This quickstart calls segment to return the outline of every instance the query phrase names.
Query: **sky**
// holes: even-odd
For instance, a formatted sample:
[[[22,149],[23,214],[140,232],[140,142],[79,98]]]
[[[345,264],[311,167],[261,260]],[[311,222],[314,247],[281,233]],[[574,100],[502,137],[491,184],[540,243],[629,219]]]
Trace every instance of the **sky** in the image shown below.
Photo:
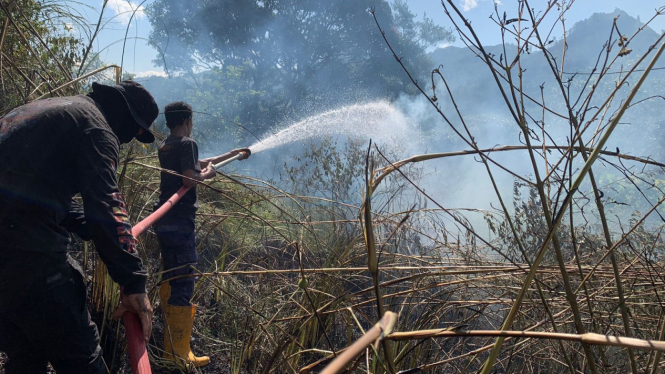
[[[124,70],[135,74],[139,77],[151,75],[165,75],[162,68],[154,66],[153,62],[159,55],[158,51],[147,42],[151,29],[151,25],[144,11],[146,5],[150,4],[153,0],[142,1],[108,0],[107,7],[104,12],[102,24],[104,25],[98,36],[95,40],[93,50],[100,53],[101,59],[107,63],[120,65],[122,61]],[[98,21],[103,2],[103,0],[81,0],[73,1],[67,0],[66,3],[85,18],[93,30]],[[123,43],[125,48],[124,59],[123,58]],[[127,32],[127,42],[123,42]]]
[[[153,61],[159,57],[159,52],[147,42],[151,28],[150,23],[143,10],[155,0],[108,0],[103,22],[104,26],[94,45],[94,50],[100,53],[101,59],[107,63],[120,65],[122,60],[125,71],[136,74],[137,78],[153,75],[165,75],[162,68],[154,66]],[[634,17],[639,17],[643,23],[653,16],[656,8],[665,7],[665,0],[576,0],[565,18],[568,27],[596,12],[610,13],[618,7]],[[506,12],[509,18],[516,13],[518,0],[457,0],[456,3],[475,28],[483,44],[490,45],[499,44],[501,40],[496,26],[488,17],[494,12],[495,1],[500,13]],[[411,11],[421,17],[424,13],[436,23],[446,27],[452,26],[444,12],[439,0],[407,0]],[[97,24],[103,0],[68,0],[64,2],[78,12],[92,25]],[[651,27],[657,32],[665,31],[665,15],[657,18]],[[545,0],[532,0],[531,5],[535,7],[542,6]],[[123,59],[123,41],[129,25],[129,30]],[[463,46],[459,39],[452,45]],[[136,10],[133,19],[131,17],[134,10]],[[368,23],[372,20],[368,17]]]

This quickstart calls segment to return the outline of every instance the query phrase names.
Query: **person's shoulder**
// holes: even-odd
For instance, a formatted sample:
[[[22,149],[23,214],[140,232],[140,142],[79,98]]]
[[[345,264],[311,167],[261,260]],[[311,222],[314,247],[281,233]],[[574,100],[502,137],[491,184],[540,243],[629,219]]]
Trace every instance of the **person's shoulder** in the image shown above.
[[[184,145],[189,145],[194,146],[197,150],[198,148],[197,142],[193,139],[185,136],[181,138],[181,144]]]
[[[82,122],[91,128],[102,129],[100,130],[112,131],[101,109],[91,97],[82,95],[69,97],[67,98],[72,102],[71,111],[78,121]]]
[[[15,109],[15,111],[23,111],[47,116],[57,113],[61,113],[74,108],[76,105],[74,97],[55,97],[53,98],[41,99],[33,101]]]
[[[185,136],[184,135],[181,139],[182,142],[184,143],[195,144],[195,145],[197,144],[195,140],[189,137]]]
[[[52,98],[35,101],[27,105],[33,105],[35,109],[47,115],[57,114],[63,114],[77,121],[86,120],[99,121],[106,125],[106,121],[101,111],[92,98],[81,95],[76,96],[72,96]]]
[[[70,123],[74,123],[79,122],[82,117],[93,117],[97,116],[83,113],[91,113],[97,110],[93,101],[88,102],[79,96],[69,96],[67,97],[58,97],[36,100],[19,107],[7,114],[5,118],[9,120],[50,121],[57,121],[63,125]]]
[[[77,96],[56,97],[52,98],[44,99],[34,101],[27,105],[32,105],[38,107],[44,111],[69,111],[71,112],[79,110],[99,111],[93,100],[87,96],[79,95]]]
[[[86,96],[82,95],[77,96],[65,97],[70,103],[72,109],[77,110],[87,114],[91,114],[94,116],[101,116],[103,119],[103,115],[100,108],[91,97]]]
[[[191,138],[183,136],[183,137],[168,136],[160,146],[159,149],[162,149],[170,151],[171,150],[181,150],[181,149],[193,147],[198,150],[197,142]]]

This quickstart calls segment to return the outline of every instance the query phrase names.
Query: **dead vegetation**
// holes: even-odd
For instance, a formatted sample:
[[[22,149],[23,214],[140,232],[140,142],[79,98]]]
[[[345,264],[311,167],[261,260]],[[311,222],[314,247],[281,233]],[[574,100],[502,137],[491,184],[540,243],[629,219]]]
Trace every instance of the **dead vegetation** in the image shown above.
[[[555,57],[548,48],[552,28],[561,27],[568,4],[549,3],[536,14],[528,1],[519,2],[514,19],[494,15],[499,31],[517,45],[503,44],[518,51],[497,56],[488,54],[453,0],[441,3],[466,45],[486,64],[520,135],[521,146],[483,149],[478,145],[442,69],[435,70],[427,87],[412,82],[467,147],[459,152],[423,155],[398,162],[371,145],[364,152],[364,171],[351,177],[363,184],[363,197],[353,204],[287,191],[267,182],[232,174],[223,174],[213,182],[199,186],[201,206],[197,220],[201,278],[194,297],[201,313],[196,322],[194,348],[211,355],[213,364],[200,372],[243,373],[319,373],[336,357],[343,361],[335,372],[408,373],[481,372],[660,373],[665,336],[664,269],[662,161],[605,150],[609,140],[664,47],[662,34],[644,56],[626,55],[635,35],[622,35],[614,24],[595,66],[576,97],[571,97],[570,82],[564,79],[565,53]],[[31,16],[28,11],[31,1],[3,1],[0,71],[3,94],[2,113],[23,102],[53,95],[82,93],[84,80],[106,68],[83,70],[92,45],[71,39],[40,40],[39,27],[52,28],[59,10],[55,1]],[[448,209],[422,190],[405,165],[440,158],[454,159],[472,154],[483,164],[500,206],[485,215],[489,230],[486,235],[474,228],[462,209]],[[75,241],[71,249],[87,269],[92,302],[111,373],[127,371],[120,325],[107,319],[117,301],[117,292],[89,244]],[[124,148],[118,178],[132,218],[136,223],[150,213],[158,192],[159,172],[153,150],[134,143]],[[611,199],[602,192],[597,171],[610,164],[622,178],[612,183],[637,197],[647,209],[614,219],[606,214]],[[527,78],[519,57],[526,53],[539,53],[551,71],[558,98],[555,106],[522,88]],[[149,233],[138,239],[151,274],[152,300],[158,305],[156,287],[161,280],[155,236]],[[161,317],[158,309],[155,334],[149,347],[154,373],[178,370],[160,361]],[[494,157],[500,152],[522,152],[532,171],[526,176]],[[569,127],[567,144],[556,143],[546,126],[553,118]],[[343,352],[366,332],[381,341],[342,357]],[[390,312],[399,315],[390,335],[372,326]],[[508,172],[514,180],[513,196],[504,196],[495,176]],[[611,75],[627,56],[636,58],[620,75]],[[617,87],[606,95],[596,87],[609,80]],[[546,14],[559,12],[554,24],[544,25]]]

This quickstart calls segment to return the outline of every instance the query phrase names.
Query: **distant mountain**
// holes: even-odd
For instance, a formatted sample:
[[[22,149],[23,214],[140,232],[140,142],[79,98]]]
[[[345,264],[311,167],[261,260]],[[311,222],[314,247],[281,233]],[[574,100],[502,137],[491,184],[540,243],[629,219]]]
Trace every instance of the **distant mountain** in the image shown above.
[[[442,64],[442,72],[453,90],[459,103],[475,106],[479,110],[488,112],[493,111],[497,105],[503,107],[501,96],[487,67],[474,53],[465,47],[450,46],[433,51],[429,54],[433,68]],[[570,27],[565,40],[567,46],[563,72],[590,72],[600,55],[605,49],[605,44],[612,32],[614,43],[611,54],[612,58],[622,48],[616,45],[617,33],[613,28],[614,18],[621,34],[629,38],[644,24],[621,10],[617,9],[611,13],[595,13],[585,20],[576,23]],[[154,93],[160,107],[171,101],[182,100],[186,91],[197,87],[197,78],[192,76],[172,78],[152,77],[138,79]],[[540,85],[545,84],[546,90],[554,87],[551,70],[540,51],[532,48],[529,54],[523,55],[521,60],[524,71],[525,91],[540,97]],[[628,46],[633,51],[618,61],[613,70],[629,68],[658,39],[658,34],[647,26]],[[564,38],[558,37],[550,44],[548,49],[555,58],[558,67],[560,66],[564,49]],[[497,60],[502,57],[505,62],[504,49],[501,45],[485,46],[486,51],[494,55]],[[514,58],[516,47],[513,43],[505,47],[510,59]],[[583,75],[579,75],[575,79],[581,83]],[[203,72],[196,75],[202,77],[208,73]],[[658,66],[665,66],[665,61]],[[517,75],[517,68],[512,72]],[[422,74],[429,76],[429,71]]]
[[[469,126],[476,126],[474,132],[479,140],[484,137],[484,145],[512,144],[519,129],[513,123],[502,96],[488,68],[474,53],[465,47],[448,47],[433,51],[430,55],[433,67],[441,65],[441,71],[455,96],[455,100]],[[578,75],[564,74],[564,83],[569,84],[570,98],[575,101],[581,88],[585,83],[589,73],[604,50],[616,17],[618,30],[629,38],[644,24],[621,10],[610,13],[597,13],[569,27],[565,40],[559,36],[547,48],[560,67],[565,44],[567,46],[563,71],[567,73],[578,72]],[[561,112],[564,106],[559,86],[553,78],[553,74],[541,51],[533,48],[521,57],[524,91],[536,100],[541,101],[541,90],[548,107]],[[629,123],[639,127],[623,126],[616,131],[616,137],[626,142],[642,140],[633,138],[637,134],[652,140],[665,138],[665,106],[662,99],[650,99],[636,106],[622,119],[622,123]],[[171,101],[195,99],[203,90],[201,86],[212,72],[204,71],[196,74],[179,76],[171,78],[151,77],[139,79],[153,94],[161,109]],[[611,71],[626,70],[654,44],[659,35],[647,26],[627,47],[634,51],[616,62]],[[662,88],[665,84],[665,69],[653,72],[634,100],[639,101],[651,96],[662,95]],[[217,102],[228,102],[231,98],[221,85],[218,96],[204,102],[196,110],[223,116],[231,111],[221,112],[216,109]],[[453,122],[457,122],[454,110],[448,100],[445,87],[437,77],[435,81],[440,106]],[[591,106],[599,104],[615,86],[618,75],[611,75],[601,82]],[[219,127],[227,123],[215,117],[202,115],[197,118],[197,124],[207,120],[216,133],[223,134]],[[432,118],[422,119],[421,126],[428,131],[439,128],[438,115],[432,111]],[[503,45],[485,46],[486,51],[498,59],[506,60]],[[665,156],[665,142],[653,141],[649,155]],[[506,45],[505,52],[511,60],[515,56],[516,44]],[[621,47],[616,45],[617,35],[614,29],[614,44],[610,55],[613,59]],[[431,97],[431,84],[429,79],[421,84]],[[527,100],[527,109],[533,114],[541,112]],[[621,99],[632,86],[630,82],[622,88]],[[518,82],[518,68],[512,70],[514,82]],[[605,121],[621,101],[616,100]],[[163,130],[163,117],[159,116],[158,125]],[[665,67],[664,56],[657,66]],[[508,134],[505,140],[496,134]],[[503,87],[507,88],[507,84],[501,80]],[[589,82],[596,82],[595,75]],[[420,74],[429,76],[429,71]],[[553,121],[548,119],[550,126]]]
[[[617,39],[617,30],[613,28],[613,21],[616,17],[617,28],[623,36],[630,38],[644,24],[638,20],[632,17],[622,10],[617,9],[612,13],[595,13],[587,19],[574,24],[568,33],[566,40],[568,47],[566,59],[566,70],[587,69],[592,67],[600,53],[604,53],[604,45],[612,32],[613,40]],[[646,27],[630,43],[628,48],[632,50],[627,60],[631,62],[642,56],[657,39],[658,35],[652,28]],[[562,38],[549,49],[556,55],[561,53],[564,44]],[[619,51],[621,47],[615,44],[612,52]]]
[[[601,54],[603,59],[607,40],[613,30],[613,20],[617,17],[616,25],[621,34],[629,38],[644,24],[618,8],[612,13],[596,13],[587,19],[574,24],[567,33],[564,45],[564,38],[559,38],[551,43],[548,49],[555,59],[557,65],[560,69],[564,48],[567,44],[563,71],[568,73],[577,72],[585,73],[590,72]],[[471,51],[465,47],[447,47],[433,51],[429,55],[435,66],[442,64],[442,70],[458,101],[464,106],[487,112],[495,110],[496,105],[503,107],[502,99],[487,66]],[[540,85],[544,84],[546,97],[549,92],[555,94],[553,74],[541,51],[531,48],[530,53],[522,56],[522,62],[525,92],[540,98]],[[633,51],[616,62],[612,70],[627,69],[657,40],[658,34],[647,26],[628,46]],[[493,54],[497,60],[502,57],[504,48],[499,45],[484,47],[487,52]],[[610,55],[611,59],[621,48],[616,43],[618,36],[615,28],[612,37],[614,43]],[[510,59],[514,56],[516,45],[510,44],[505,47]],[[579,75],[575,79],[581,86],[584,75]],[[517,69],[513,69],[514,78],[517,82]],[[566,79],[573,75],[567,74]],[[556,94],[553,98],[560,99]]]

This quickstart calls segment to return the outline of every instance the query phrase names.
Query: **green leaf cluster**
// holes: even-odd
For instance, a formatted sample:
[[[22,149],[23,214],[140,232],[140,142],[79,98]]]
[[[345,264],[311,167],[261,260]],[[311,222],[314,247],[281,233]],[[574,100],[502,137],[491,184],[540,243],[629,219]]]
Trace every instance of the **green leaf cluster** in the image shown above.
[[[240,1],[234,0],[185,2],[174,0],[157,0],[149,6],[149,16],[153,29],[149,39],[166,52],[164,58],[154,62],[165,66],[170,73],[187,81],[188,100],[195,106],[209,113],[238,121],[260,135],[282,123],[315,109],[325,109],[361,100],[397,97],[401,93],[415,91],[400,66],[396,64],[370,14],[370,9],[384,25],[388,38],[395,41],[394,46],[411,72],[425,77],[433,65],[426,53],[426,49],[454,40],[451,31],[436,25],[427,16],[421,20],[409,11],[406,1],[398,0],[392,4],[378,0],[303,1],[288,0]],[[252,136],[244,131],[245,138]]]

